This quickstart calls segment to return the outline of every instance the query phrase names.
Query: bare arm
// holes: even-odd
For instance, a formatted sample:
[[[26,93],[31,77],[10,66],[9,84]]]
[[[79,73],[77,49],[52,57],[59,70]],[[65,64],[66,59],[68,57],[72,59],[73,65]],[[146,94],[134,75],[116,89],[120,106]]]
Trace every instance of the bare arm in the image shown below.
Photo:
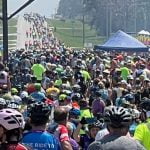
[[[80,123],[79,123],[76,129],[73,134],[73,138],[78,142],[80,142],[80,137],[79,132],[80,134],[80,129],[82,128],[82,124]]]
[[[64,141],[62,142],[61,143],[62,149],[65,150],[72,150],[72,147],[70,143],[68,142],[70,141]]]

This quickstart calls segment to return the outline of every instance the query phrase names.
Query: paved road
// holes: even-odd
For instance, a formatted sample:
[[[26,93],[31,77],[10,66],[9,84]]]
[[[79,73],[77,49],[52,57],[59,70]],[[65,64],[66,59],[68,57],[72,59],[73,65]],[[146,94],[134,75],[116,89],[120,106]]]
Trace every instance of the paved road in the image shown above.
[[[30,31],[29,30],[31,26],[32,29],[33,23],[30,24],[29,22],[25,21],[23,17],[21,15],[18,19],[17,26],[17,41],[16,48],[18,49],[25,48],[25,41],[29,41],[27,42],[32,41],[33,43],[33,38],[28,36],[27,38],[26,35],[26,31]],[[44,25],[46,28],[48,26],[47,22],[45,22]],[[42,40],[37,37],[36,41],[37,40],[41,40],[40,41]]]
[[[25,41],[27,40],[26,37],[26,31],[29,27],[30,26],[29,23],[26,22],[22,16],[19,16],[17,23],[17,41],[16,48],[18,49],[25,48]]]

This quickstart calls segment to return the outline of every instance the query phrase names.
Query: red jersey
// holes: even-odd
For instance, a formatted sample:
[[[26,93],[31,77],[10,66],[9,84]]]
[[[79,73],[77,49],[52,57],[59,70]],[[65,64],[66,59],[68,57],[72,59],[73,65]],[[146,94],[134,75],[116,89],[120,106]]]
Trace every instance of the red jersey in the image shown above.
[[[7,146],[7,150],[30,150],[28,148],[23,145],[18,143],[19,144],[11,144]]]
[[[58,136],[59,141],[61,142],[65,141],[69,141],[69,137],[67,128],[65,127],[67,126],[62,125],[58,125],[58,126],[55,133],[54,133],[57,138]]]

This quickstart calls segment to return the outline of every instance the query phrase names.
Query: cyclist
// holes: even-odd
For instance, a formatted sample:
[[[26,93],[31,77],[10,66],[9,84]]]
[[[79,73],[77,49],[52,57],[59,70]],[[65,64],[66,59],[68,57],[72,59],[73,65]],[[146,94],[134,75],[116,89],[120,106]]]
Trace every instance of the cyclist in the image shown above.
[[[57,107],[54,112],[54,120],[57,124],[57,126],[54,134],[55,134],[57,138],[58,138],[61,144],[63,150],[72,150],[72,146],[71,146],[68,132],[67,127],[67,123],[69,115],[68,111],[63,107],[59,106],[61,107]]]
[[[32,128],[33,129],[29,132],[24,134],[22,141],[22,143],[24,143],[29,146],[33,148],[34,149],[39,150],[43,149],[42,150],[52,149],[50,150],[59,150],[60,148],[59,142],[55,137],[55,136],[51,134],[46,131],[46,125],[49,121],[49,117],[51,112],[51,107],[48,105],[42,102],[38,102],[38,103],[31,104],[29,108],[29,115]]]
[[[140,107],[141,105],[143,117],[146,118],[143,120],[147,120],[145,122],[138,125],[136,129],[134,134],[134,138],[139,141],[140,141],[141,144],[145,146],[144,147],[147,149],[145,150],[150,150],[150,139],[147,137],[150,137],[150,99],[146,98],[142,101],[144,102],[141,102]]]
[[[127,134],[129,133],[129,126],[131,125],[132,121],[132,115],[127,108],[112,106],[108,108],[106,108],[105,113],[105,122],[106,122],[109,133],[105,136],[99,141],[93,143],[89,146],[88,150],[126,150],[144,150],[144,147],[138,142],[129,136],[131,135]]]
[[[103,128],[103,124],[100,120],[96,120],[93,118],[85,118],[83,117],[77,127],[73,134],[74,139],[78,142],[83,150],[87,150],[88,146],[93,142],[94,142],[96,135],[97,134],[99,130]],[[84,134],[80,135],[80,130],[86,125],[88,124],[88,129],[86,130],[88,130],[87,134]]]
[[[0,112],[0,143],[1,141],[0,148],[2,150],[28,150],[25,146],[19,143],[20,139],[22,134],[20,129],[24,127],[24,121],[23,117],[21,113],[15,110],[11,109],[2,109]]]

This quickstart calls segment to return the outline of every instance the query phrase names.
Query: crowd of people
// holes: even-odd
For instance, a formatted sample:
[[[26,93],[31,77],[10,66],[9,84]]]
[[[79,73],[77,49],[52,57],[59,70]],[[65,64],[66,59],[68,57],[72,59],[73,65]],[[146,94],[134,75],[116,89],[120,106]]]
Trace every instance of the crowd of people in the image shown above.
[[[107,52],[101,51],[97,52],[91,49],[80,49],[76,50],[67,47],[54,36],[53,31],[46,23],[46,18],[33,13],[24,15],[24,19],[32,26],[26,33],[26,37],[30,36],[34,42],[30,45],[26,42],[26,48],[9,52],[9,64],[0,63],[0,150],[81,150],[150,150],[150,61],[150,57],[149,53],[143,54],[129,54],[122,52]]]

